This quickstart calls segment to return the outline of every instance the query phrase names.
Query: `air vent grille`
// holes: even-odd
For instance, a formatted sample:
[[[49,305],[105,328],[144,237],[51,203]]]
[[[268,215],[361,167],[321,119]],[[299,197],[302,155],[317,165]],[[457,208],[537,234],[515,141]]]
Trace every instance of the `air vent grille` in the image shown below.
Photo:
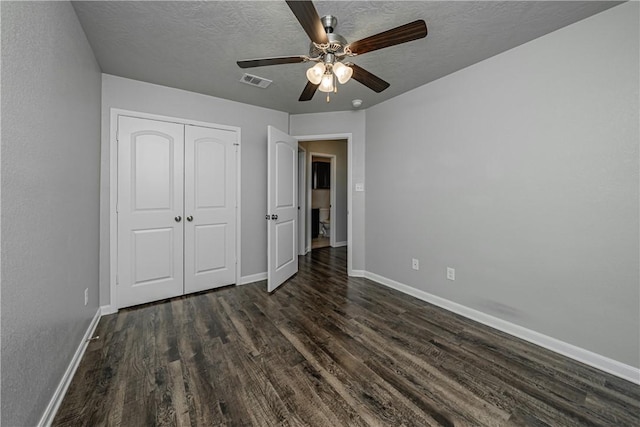
[[[257,76],[245,73],[240,80],[240,82],[250,85],[262,88],[267,88],[272,82],[271,80],[267,79]]]

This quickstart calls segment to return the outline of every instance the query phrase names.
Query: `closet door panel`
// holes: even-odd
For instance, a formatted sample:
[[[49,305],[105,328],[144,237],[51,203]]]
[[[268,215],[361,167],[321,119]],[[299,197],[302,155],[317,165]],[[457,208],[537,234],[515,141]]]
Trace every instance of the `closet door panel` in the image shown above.
[[[226,245],[227,224],[215,224],[207,225],[195,226],[195,253],[197,258],[195,260],[195,274],[197,275],[225,268],[226,264],[226,255],[225,251]]]
[[[185,293],[201,291],[235,283],[236,249],[236,151],[237,133],[233,131],[193,126],[186,126],[185,131],[185,216],[188,220],[185,224]]]
[[[184,130],[182,125],[159,121],[120,116],[118,120],[118,271],[117,306],[121,308],[176,296],[183,294],[183,223],[175,221],[183,216],[183,198]]]

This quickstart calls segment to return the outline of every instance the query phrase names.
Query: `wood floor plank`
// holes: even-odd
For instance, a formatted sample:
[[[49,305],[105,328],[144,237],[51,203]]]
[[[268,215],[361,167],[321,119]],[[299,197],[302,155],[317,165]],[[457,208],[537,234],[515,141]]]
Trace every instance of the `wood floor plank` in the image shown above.
[[[315,343],[335,364],[341,367],[344,371],[341,376],[342,381],[349,381],[352,389],[356,390],[359,397],[376,413],[384,416],[384,421],[394,420],[409,425],[419,425],[425,421],[421,418],[426,414],[443,425],[454,425],[451,420],[454,416],[435,403],[431,396],[422,396],[419,406],[401,393],[407,389],[394,387],[384,376],[376,372],[360,356],[361,352],[354,348],[355,341],[351,338],[338,332],[337,328],[330,333],[324,334],[325,328],[319,324],[319,319],[314,318],[308,319],[298,316],[296,320],[303,329],[303,333],[312,337],[321,337]],[[368,388],[363,388],[362,384],[367,384]]]
[[[357,338],[363,345],[368,342],[375,344],[379,351],[371,357],[380,368],[387,367],[395,372],[397,377],[411,386],[411,393],[415,397],[415,389],[421,390],[420,394],[432,393],[437,396],[443,396],[444,400],[438,399],[439,405],[448,407],[452,406],[465,413],[471,413],[476,425],[501,425],[511,417],[509,413],[494,405],[482,395],[475,394],[455,381],[440,370],[438,366],[433,365],[430,359],[427,363],[422,357],[412,354],[401,347],[391,346],[378,334],[370,330]]]
[[[640,426],[640,386],[628,382],[368,280],[346,277],[346,249],[322,248],[300,258],[299,272],[275,292],[267,294],[265,282],[220,289],[126,309],[101,319],[95,333],[101,338],[90,343],[54,421],[55,426],[449,426]]]

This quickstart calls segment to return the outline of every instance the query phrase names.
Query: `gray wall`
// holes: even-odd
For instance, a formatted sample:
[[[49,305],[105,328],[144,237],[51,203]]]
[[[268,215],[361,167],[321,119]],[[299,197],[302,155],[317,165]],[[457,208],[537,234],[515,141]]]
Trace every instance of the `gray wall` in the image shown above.
[[[102,154],[101,174],[100,269],[101,305],[110,305],[109,234],[109,218],[110,170],[109,142],[110,108],[116,108],[239,127],[241,128],[241,178],[242,192],[241,201],[242,217],[241,239],[242,277],[267,271],[267,229],[264,217],[267,205],[267,126],[272,125],[284,131],[288,129],[288,113],[249,105],[195,93],[103,74],[102,85]]]
[[[41,417],[98,307],[99,171],[101,73],[71,5],[66,2],[2,2],[2,142],[1,186],[2,202],[2,300],[1,304],[2,426],[34,426]],[[89,287],[89,304],[84,306],[84,289]]]
[[[331,154],[336,156],[336,183],[332,182],[331,187],[335,186],[336,196],[336,217],[331,219],[331,226],[335,227],[336,243],[347,242],[347,188],[348,183],[347,176],[347,158],[348,153],[346,140],[335,140],[333,141],[308,141],[299,143],[306,149],[307,165],[307,180],[311,183],[312,176],[311,153],[316,153]],[[307,227],[311,227],[309,212]],[[330,192],[330,190],[312,190],[315,191],[323,191]],[[307,242],[307,246],[310,246],[311,242]]]
[[[365,111],[344,111],[342,112],[307,114],[291,115],[289,132],[292,136],[321,135],[348,133],[352,133],[352,159],[351,163],[353,180],[352,184],[354,188],[356,183],[364,183],[365,175]],[[365,265],[365,214],[364,210],[365,204],[365,192],[357,192],[352,188],[352,246],[352,269],[363,273]]]
[[[638,2],[629,2],[489,59],[367,110],[366,133],[367,196],[366,201],[366,267],[369,271],[636,367],[640,366],[639,269],[639,61]],[[445,280],[446,266],[456,267],[456,281]],[[411,270],[411,257],[420,259],[420,271]]]

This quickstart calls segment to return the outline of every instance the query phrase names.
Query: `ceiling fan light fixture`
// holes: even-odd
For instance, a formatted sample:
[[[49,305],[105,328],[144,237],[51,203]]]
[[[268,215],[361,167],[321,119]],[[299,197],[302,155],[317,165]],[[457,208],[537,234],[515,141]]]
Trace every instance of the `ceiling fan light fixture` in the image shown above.
[[[327,103],[331,91],[337,92],[338,84],[345,84],[353,78],[378,94],[389,87],[389,83],[353,63],[343,64],[341,61],[348,57],[358,56],[366,53],[417,40],[427,36],[427,27],[425,21],[420,19],[350,43],[341,35],[334,32],[337,25],[337,18],[330,15],[320,18],[312,0],[291,1],[287,0],[287,4],[310,39],[309,54],[303,55],[250,59],[237,61],[238,66],[242,68],[260,67],[269,65],[290,64],[302,63],[311,61],[317,63],[306,71],[307,83],[298,101],[310,101],[317,90],[327,93]]]
[[[307,70],[306,74],[307,78],[311,83],[316,84],[320,84],[323,77],[325,73],[326,68],[323,63],[317,63],[312,67]]]
[[[351,67],[347,66],[340,62],[336,62],[333,66],[333,72],[336,76],[339,83],[344,84],[348,82],[352,76],[353,70]]]
[[[333,74],[329,72],[329,73],[324,74],[324,75],[321,80],[318,90],[329,93],[333,91],[334,89],[334,78]]]

